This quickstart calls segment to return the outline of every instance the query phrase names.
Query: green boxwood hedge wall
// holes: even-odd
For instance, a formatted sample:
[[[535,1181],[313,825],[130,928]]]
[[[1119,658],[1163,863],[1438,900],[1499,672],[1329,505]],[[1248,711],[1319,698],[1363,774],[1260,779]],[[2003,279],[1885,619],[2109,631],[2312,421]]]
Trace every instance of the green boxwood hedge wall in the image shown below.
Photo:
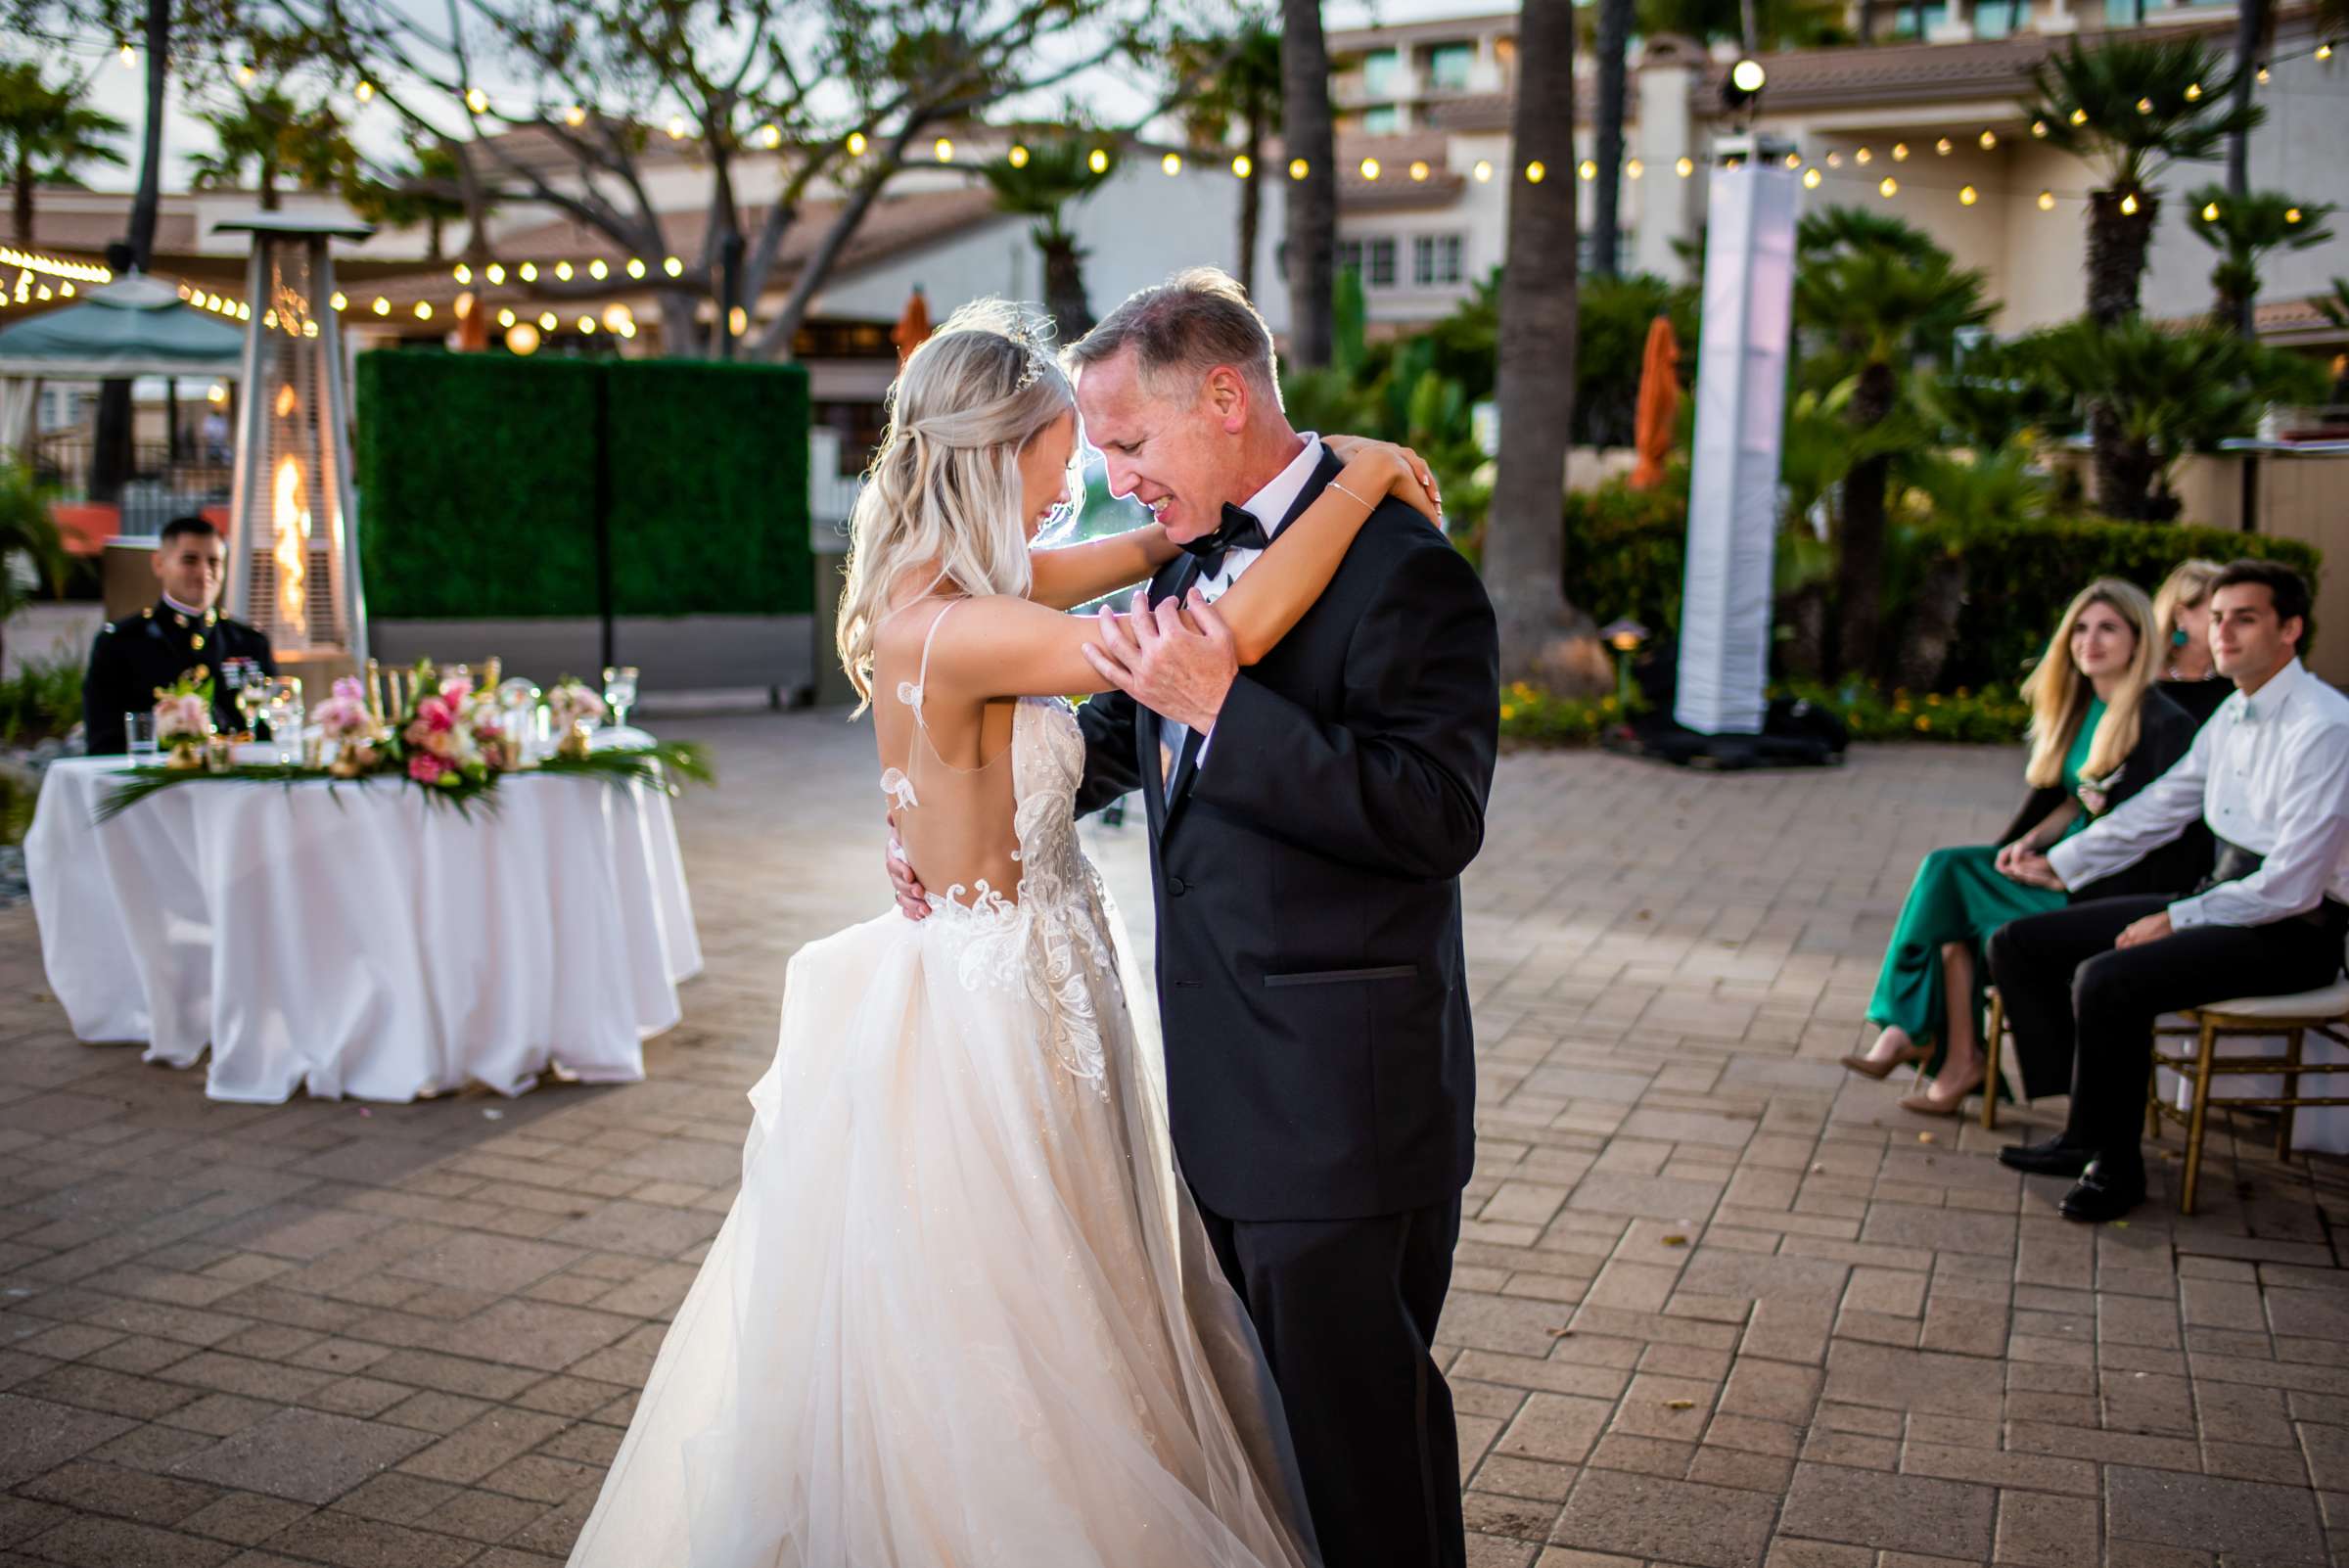
[[[811,599],[806,490],[807,382],[800,366],[537,358],[389,349],[357,357],[357,475],[368,613],[384,619],[577,617],[597,614],[596,507],[604,504],[611,538],[614,613],[630,616],[806,613]]]
[[[2121,523],[2093,518],[2061,518],[2004,525],[1975,533],[1958,548],[1965,563],[1965,596],[1956,641],[1940,683],[1944,690],[2016,683],[2045,649],[2047,636],[2074,594],[2096,576],[2116,576],[2139,583],[2149,595],[2178,563],[2198,556],[2225,562],[2246,556],[2282,560],[2315,581],[2322,565],[2321,551],[2299,540],[2187,525]],[[1635,492],[1617,485],[1565,498],[1565,589],[1572,602],[1603,623],[1626,615],[1654,629],[1677,630],[1684,574],[1685,497],[1669,491]],[[2347,626],[2326,634],[2349,635]]]
[[[810,608],[812,576],[806,505],[809,406],[806,375],[803,367],[684,361],[619,361],[610,366],[606,385],[611,452],[610,488],[616,613],[630,616],[805,613]]]
[[[390,349],[362,353],[356,360],[355,468],[364,587],[370,617],[392,619],[467,619],[595,615],[597,608],[593,521],[597,479],[596,430],[603,375],[593,362]]]

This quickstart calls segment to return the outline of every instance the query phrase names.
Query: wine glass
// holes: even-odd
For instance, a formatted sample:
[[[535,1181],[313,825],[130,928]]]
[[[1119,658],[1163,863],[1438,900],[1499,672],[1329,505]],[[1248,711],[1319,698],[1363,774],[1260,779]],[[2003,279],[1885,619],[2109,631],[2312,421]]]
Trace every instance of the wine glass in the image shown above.
[[[271,741],[281,764],[300,761],[302,754],[302,740],[306,717],[302,697],[302,683],[299,677],[277,676],[263,680],[264,709],[270,727]]]
[[[266,700],[265,679],[257,660],[241,657],[222,661],[221,669],[222,680],[227,687],[233,704],[241,718],[244,731],[250,735],[254,729],[259,713]]]
[[[603,671],[603,698],[616,725],[624,727],[628,711],[636,700],[638,676],[637,667],[619,666],[605,668]]]

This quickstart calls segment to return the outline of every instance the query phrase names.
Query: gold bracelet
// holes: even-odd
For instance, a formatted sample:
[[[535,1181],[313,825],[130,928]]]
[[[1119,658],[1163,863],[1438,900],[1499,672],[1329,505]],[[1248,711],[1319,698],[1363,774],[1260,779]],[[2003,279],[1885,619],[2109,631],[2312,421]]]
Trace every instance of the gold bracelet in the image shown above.
[[[1375,511],[1375,504],[1364,500],[1355,492],[1333,479],[1328,484],[1328,488],[1335,489],[1361,504],[1371,511]]]

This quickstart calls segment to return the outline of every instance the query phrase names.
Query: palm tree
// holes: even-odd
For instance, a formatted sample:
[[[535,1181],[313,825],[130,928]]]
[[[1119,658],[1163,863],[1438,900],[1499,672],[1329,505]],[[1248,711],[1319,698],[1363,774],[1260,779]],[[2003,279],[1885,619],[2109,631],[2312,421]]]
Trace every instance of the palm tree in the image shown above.
[[[2200,39],[2139,40],[2124,37],[2090,50],[2075,40],[2067,53],[2050,57],[2034,70],[2035,97],[2024,105],[2036,137],[2090,163],[2101,183],[2092,194],[2088,253],[2088,316],[2108,326],[2137,312],[2147,249],[2159,205],[2154,181],[2173,161],[2205,161],[2220,157],[2229,137],[2263,122],[2265,109],[2231,100],[2237,72]]]
[[[1042,258],[1044,298],[1061,343],[1073,344],[1093,326],[1082,276],[1083,252],[1065,223],[1066,208],[1097,189],[1116,169],[1119,155],[1108,143],[1073,139],[1028,148],[1020,162],[1008,156],[981,167],[1003,211],[1037,219],[1031,232]]]
[[[1573,49],[1575,24],[1571,0],[1527,0],[1521,11],[1505,254],[1500,289],[1497,397],[1502,439],[1481,564],[1497,618],[1503,679],[1537,679],[1562,690],[1589,689],[1604,679],[1603,656],[1589,669],[1591,621],[1564,596],[1563,486],[1573,415],[1577,291]]]
[[[2272,252],[2308,250],[2334,237],[2325,221],[2337,209],[2330,204],[2301,203],[2280,192],[2255,192],[2236,196],[2213,183],[2193,191],[2188,199],[2191,211],[2188,222],[2197,236],[2221,254],[2211,276],[2214,293],[2214,314],[2220,323],[2240,334],[2252,336],[2252,314],[2259,291],[2261,263]]]
[[[1612,278],[1619,273],[1620,198],[1623,175],[1629,32],[1634,21],[1635,0],[1597,0],[1596,51],[1595,161],[1600,177],[1595,181],[1591,243],[1591,271],[1598,276]]]
[[[2115,471],[2133,488],[2098,492],[2098,506],[2114,517],[2142,521],[2172,521],[2181,509],[2168,478],[2179,458],[2251,433],[2267,403],[2323,396],[2325,373],[2316,362],[2265,346],[2222,328],[2166,332],[2134,316],[2110,327],[2084,318],[2035,335],[2020,346],[2035,363],[2035,374],[2081,404],[2107,408],[2118,438]]]
[[[1899,220],[1853,208],[1830,208],[1805,218],[1798,229],[1794,305],[1797,322],[1822,344],[1817,364],[1851,386],[1847,418],[1858,433],[1872,433],[1892,419],[1901,400],[1902,370],[1916,357],[1944,354],[1958,330],[1988,319],[1980,271],[1959,268],[1928,237]],[[1891,452],[1876,450],[1854,463],[1844,483],[1837,591],[1838,609],[1837,667],[1870,676],[1878,671]]]
[[[1290,171],[1284,223],[1285,268],[1290,307],[1288,358],[1297,366],[1313,369],[1329,363],[1333,339],[1331,305],[1336,241],[1336,180],[1333,119],[1329,96],[1329,60],[1318,0],[1282,0],[1283,144]]]
[[[1283,68],[1280,33],[1266,11],[1243,15],[1235,31],[1225,38],[1178,39],[1171,54],[1178,76],[1211,71],[1203,90],[1183,106],[1182,118],[1187,137],[1196,145],[1228,147],[1235,127],[1239,133],[1238,156],[1246,161],[1247,173],[1241,177],[1236,277],[1243,290],[1254,295],[1254,268],[1260,232],[1265,141],[1282,129]]]
[[[60,589],[69,564],[47,495],[23,461],[12,457],[0,462],[0,627],[31,598],[15,569],[17,556],[25,556],[39,576],[48,579],[54,592]]]
[[[122,122],[83,103],[89,79],[69,77],[57,87],[48,84],[46,68],[38,62],[0,62],[0,160],[11,185],[13,238],[17,247],[33,247],[33,195],[36,184],[69,181],[81,165],[94,162],[121,164],[124,157],[108,140],[125,130]]]
[[[356,157],[338,115],[323,99],[309,105],[297,102],[276,82],[244,95],[234,108],[200,115],[219,144],[216,152],[189,156],[191,185],[198,190],[255,188],[263,210],[276,210],[281,204],[280,180],[289,178],[302,190],[330,190],[348,184],[355,176]]]

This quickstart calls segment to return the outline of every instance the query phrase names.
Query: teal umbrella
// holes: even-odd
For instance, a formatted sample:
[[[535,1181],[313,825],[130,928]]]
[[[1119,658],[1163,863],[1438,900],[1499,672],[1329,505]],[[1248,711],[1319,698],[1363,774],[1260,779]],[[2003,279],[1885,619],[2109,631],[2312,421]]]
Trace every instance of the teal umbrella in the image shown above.
[[[244,328],[188,306],[172,286],[149,276],[130,274],[89,291],[82,302],[0,329],[0,444],[21,446],[28,437],[38,386],[43,379],[78,381],[174,375],[237,378],[241,372]]]

